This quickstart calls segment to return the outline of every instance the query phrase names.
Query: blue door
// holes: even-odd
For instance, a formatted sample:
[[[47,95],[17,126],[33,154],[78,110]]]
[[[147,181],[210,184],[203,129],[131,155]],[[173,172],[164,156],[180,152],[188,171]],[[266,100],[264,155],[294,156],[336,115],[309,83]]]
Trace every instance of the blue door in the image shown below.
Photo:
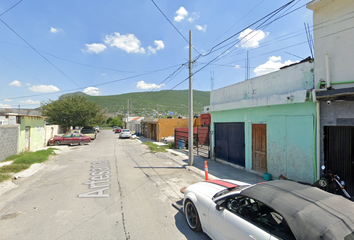
[[[215,123],[215,154],[216,158],[219,158],[240,166],[245,166],[245,143],[244,122],[238,122],[236,123]]]

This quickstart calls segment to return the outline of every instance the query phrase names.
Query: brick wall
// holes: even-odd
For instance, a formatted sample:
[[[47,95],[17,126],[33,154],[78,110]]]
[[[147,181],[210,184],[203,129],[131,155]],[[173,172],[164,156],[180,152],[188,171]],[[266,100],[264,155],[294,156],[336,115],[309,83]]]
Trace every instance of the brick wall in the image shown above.
[[[18,154],[19,138],[19,132],[20,126],[16,124],[17,125],[4,125],[0,126],[0,162],[12,155],[14,155]]]

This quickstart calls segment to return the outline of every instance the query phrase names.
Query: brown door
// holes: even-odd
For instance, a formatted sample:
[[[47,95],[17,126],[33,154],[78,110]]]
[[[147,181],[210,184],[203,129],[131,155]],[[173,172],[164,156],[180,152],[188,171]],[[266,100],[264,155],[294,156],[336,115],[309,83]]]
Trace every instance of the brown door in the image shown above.
[[[25,129],[25,151],[29,151],[30,147],[30,126],[26,126]]]
[[[262,172],[263,173],[267,172],[267,150],[266,129],[266,124],[253,124],[252,127],[252,169],[258,172]]]

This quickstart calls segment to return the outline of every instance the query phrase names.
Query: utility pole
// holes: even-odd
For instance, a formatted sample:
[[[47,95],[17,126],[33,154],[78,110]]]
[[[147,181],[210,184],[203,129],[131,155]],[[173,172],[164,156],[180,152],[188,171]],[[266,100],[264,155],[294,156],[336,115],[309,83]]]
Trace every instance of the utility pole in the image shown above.
[[[192,32],[190,29],[189,34],[189,127],[188,146],[188,150],[189,154],[188,163],[189,166],[193,166],[193,88],[192,69],[192,47],[193,49],[192,42]]]
[[[129,115],[129,98],[127,101],[127,113],[126,124],[125,128],[127,128]]]

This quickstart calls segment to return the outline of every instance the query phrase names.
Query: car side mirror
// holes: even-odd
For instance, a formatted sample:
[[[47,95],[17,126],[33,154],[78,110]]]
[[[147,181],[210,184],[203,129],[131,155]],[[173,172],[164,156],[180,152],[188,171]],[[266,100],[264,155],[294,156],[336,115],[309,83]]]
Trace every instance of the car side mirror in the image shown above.
[[[224,200],[219,200],[221,201],[217,202],[216,207],[215,205],[216,210],[220,211],[225,208],[225,205],[226,201]]]

